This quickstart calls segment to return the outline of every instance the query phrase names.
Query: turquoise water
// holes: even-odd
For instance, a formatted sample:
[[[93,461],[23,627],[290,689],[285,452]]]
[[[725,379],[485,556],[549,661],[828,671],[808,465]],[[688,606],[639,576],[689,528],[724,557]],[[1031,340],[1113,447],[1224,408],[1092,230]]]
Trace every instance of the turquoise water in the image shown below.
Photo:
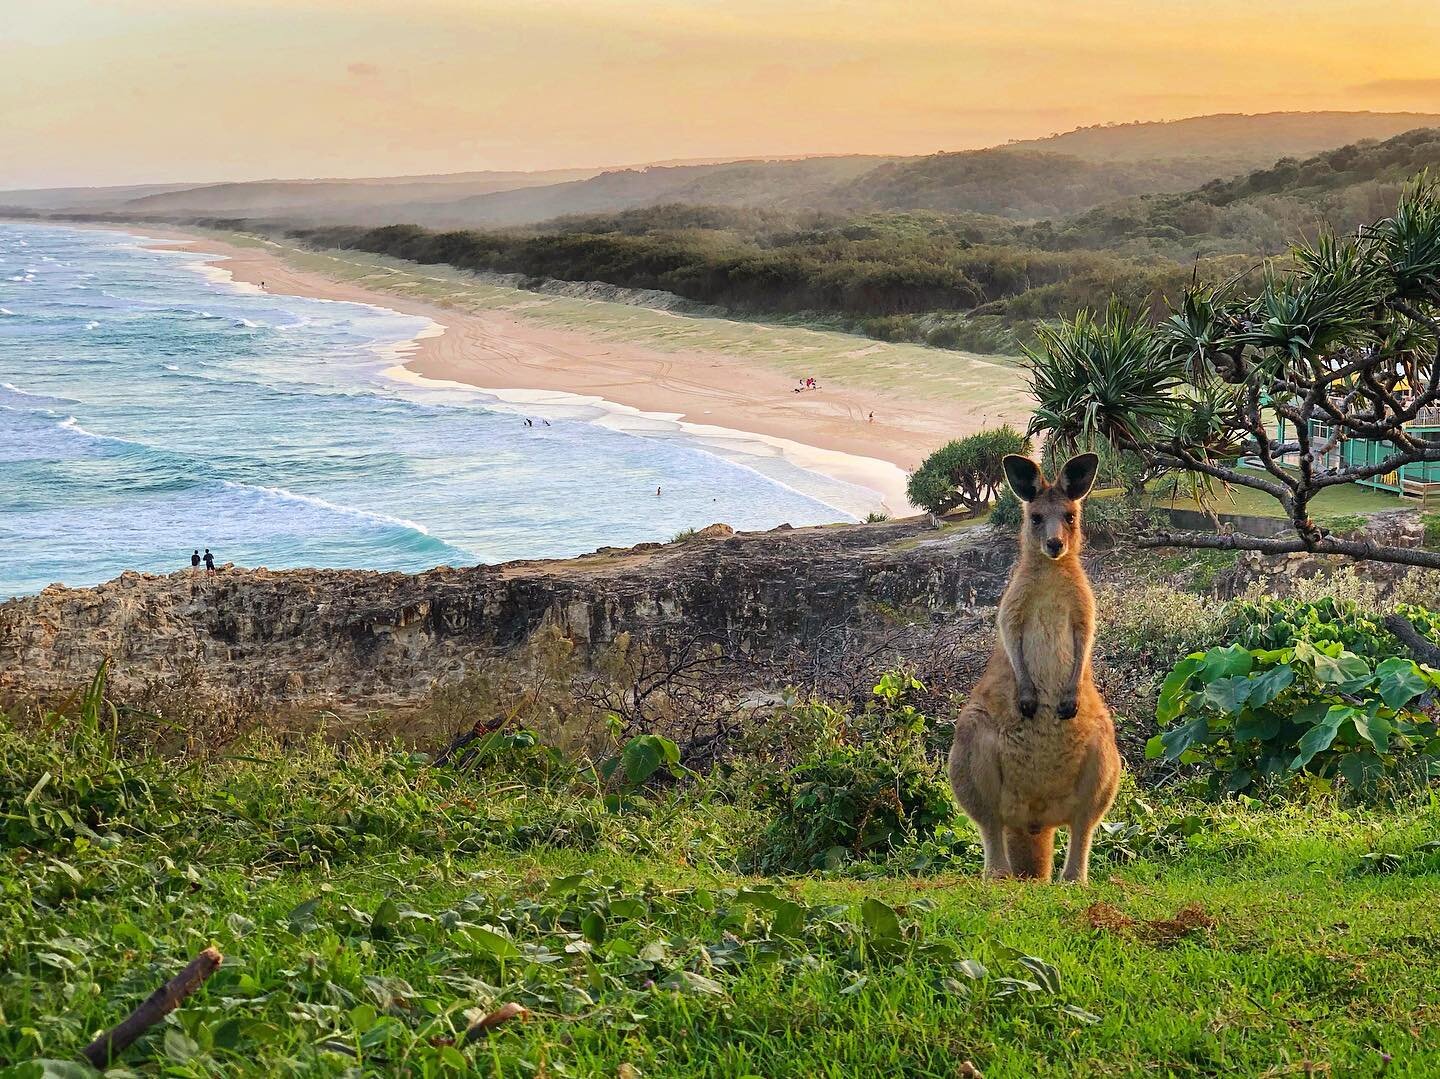
[[[537,426],[483,392],[405,382],[386,374],[427,321],[374,307],[265,294],[205,268],[194,254],[148,250],[137,236],[94,230],[0,222],[0,597],[36,591],[51,582],[90,585],[129,569],[167,572],[187,565],[192,549],[210,547],[220,562],[276,567],[327,566],[409,570],[581,553],[603,545],[667,539],[680,530],[722,520],[742,529],[845,520],[856,489],[730,445],[722,452],[668,428],[641,435],[598,425],[604,411],[578,403],[527,407]]]

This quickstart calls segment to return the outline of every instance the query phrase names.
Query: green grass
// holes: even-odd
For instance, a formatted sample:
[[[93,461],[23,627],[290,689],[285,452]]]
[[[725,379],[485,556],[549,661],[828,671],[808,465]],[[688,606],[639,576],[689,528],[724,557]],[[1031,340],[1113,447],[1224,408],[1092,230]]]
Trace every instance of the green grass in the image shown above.
[[[1318,519],[1347,518],[1380,512],[1409,509],[1413,505],[1394,495],[1356,484],[1348,484],[1325,489],[1311,504],[1312,515]],[[1275,517],[1283,517],[1284,513],[1278,502],[1263,493],[1249,488],[1233,486],[1228,490],[1218,490],[1212,506],[1218,513]],[[1173,477],[1162,477],[1148,485],[1155,508],[1200,509],[1199,504],[1189,496],[1183,483],[1172,498]]]
[[[6,841],[0,887],[0,1057],[16,1076],[45,1074],[37,1058],[65,1061],[211,942],[227,956],[218,975],[124,1056],[122,1074],[646,1076],[954,1076],[965,1059],[993,1077],[1307,1074],[1421,1076],[1440,1073],[1440,1044],[1428,1035],[1440,1014],[1433,960],[1440,927],[1434,896],[1440,857],[1421,845],[1440,834],[1437,805],[1371,812],[1317,806],[1197,805],[1124,795],[1111,816],[1134,825],[1127,834],[1101,837],[1090,888],[981,882],[969,833],[838,872],[763,879],[741,873],[742,850],[765,823],[718,788],[687,786],[610,809],[582,784],[547,789],[535,772],[454,773],[401,750],[258,742],[232,757],[188,763],[119,755],[83,716],[44,734],[0,724],[0,822]],[[462,1036],[473,1019],[510,1000],[532,1012],[465,1046]],[[1189,930],[1155,926],[1189,907]]]

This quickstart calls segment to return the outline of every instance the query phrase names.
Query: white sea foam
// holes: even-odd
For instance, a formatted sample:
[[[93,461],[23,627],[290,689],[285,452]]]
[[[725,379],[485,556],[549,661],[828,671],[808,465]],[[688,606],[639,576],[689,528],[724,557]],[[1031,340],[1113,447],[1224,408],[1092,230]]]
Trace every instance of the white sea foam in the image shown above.
[[[362,519],[373,523],[405,528],[430,537],[430,532],[426,527],[412,520],[334,503],[321,498],[292,491],[285,488],[222,480],[221,484],[227,488],[258,493],[283,500],[303,504],[329,512]]]
[[[594,396],[550,390],[480,388],[465,383],[424,377],[401,364],[383,372],[389,378],[418,387],[464,391],[484,398],[487,407],[517,415],[586,422],[618,432],[639,437],[674,440],[715,454],[799,495],[816,499],[859,519],[878,510],[893,513],[910,512],[904,470],[890,462],[801,444],[792,440],[684,420],[678,414],[649,412]],[[822,485],[805,482],[807,474],[833,481]],[[792,467],[778,470],[766,464],[777,460]]]

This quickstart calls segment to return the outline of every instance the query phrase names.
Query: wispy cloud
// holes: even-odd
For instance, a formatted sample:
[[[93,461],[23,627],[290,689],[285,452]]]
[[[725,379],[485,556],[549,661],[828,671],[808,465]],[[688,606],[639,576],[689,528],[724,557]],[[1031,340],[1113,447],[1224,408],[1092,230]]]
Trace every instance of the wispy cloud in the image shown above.
[[[352,76],[359,78],[372,78],[378,76],[381,72],[381,68],[375,64],[363,61],[356,61],[348,64],[346,70]]]
[[[1383,97],[1387,98],[1404,97],[1429,98],[1440,100],[1440,77],[1432,78],[1395,78],[1375,80],[1347,87],[1348,92],[1369,97]]]

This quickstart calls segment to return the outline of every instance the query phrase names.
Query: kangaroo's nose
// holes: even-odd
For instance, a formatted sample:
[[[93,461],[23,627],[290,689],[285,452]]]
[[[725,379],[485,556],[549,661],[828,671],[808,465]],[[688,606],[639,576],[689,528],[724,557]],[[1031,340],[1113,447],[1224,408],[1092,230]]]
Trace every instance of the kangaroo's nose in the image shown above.
[[[1057,538],[1046,539],[1046,548],[1051,557],[1056,557],[1062,552],[1064,544],[1062,540]]]

